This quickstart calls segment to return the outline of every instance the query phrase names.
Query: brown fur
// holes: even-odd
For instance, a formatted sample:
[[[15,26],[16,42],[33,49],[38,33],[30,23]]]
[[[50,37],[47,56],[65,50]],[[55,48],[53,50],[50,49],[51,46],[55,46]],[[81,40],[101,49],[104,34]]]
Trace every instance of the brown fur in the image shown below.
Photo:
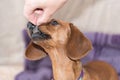
[[[92,49],[92,45],[90,41],[76,28],[73,24],[59,20],[56,21],[60,24],[54,26],[48,23],[40,25],[39,28],[40,30],[45,33],[50,35],[51,37],[51,39],[45,40],[36,41],[32,40],[31,44],[28,47],[25,54],[26,57],[31,60],[36,60],[44,57],[47,55],[44,53],[48,53],[49,56],[52,62],[53,71],[54,79],[57,80],[77,80],[80,75],[82,68],[84,72],[84,75],[83,80],[118,80],[117,74],[114,68],[112,67],[108,64],[104,62],[100,61],[94,61],[90,62],[83,66],[82,67],[82,62],[81,64],[80,59],[86,56],[88,52]],[[36,44],[36,46],[41,46],[44,50],[39,49],[35,47],[32,43]]]

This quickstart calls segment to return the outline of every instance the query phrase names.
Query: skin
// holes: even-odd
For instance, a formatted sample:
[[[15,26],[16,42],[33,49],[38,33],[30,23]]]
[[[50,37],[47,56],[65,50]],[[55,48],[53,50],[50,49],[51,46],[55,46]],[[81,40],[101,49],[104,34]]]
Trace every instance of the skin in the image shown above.
[[[25,0],[24,11],[24,15],[28,21],[29,21],[36,25],[40,25],[40,24],[48,22],[54,13],[62,7],[67,1],[68,0]]]

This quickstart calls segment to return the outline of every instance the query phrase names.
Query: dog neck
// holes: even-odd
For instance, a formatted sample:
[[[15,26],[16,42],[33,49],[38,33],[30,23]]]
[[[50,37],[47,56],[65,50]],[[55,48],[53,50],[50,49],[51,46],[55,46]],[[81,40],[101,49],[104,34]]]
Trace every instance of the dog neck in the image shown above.
[[[48,56],[49,55],[52,62],[53,73],[54,77],[55,80],[77,80],[79,77],[82,70],[82,65],[80,61],[74,61],[69,58],[68,57],[66,52],[68,52],[64,49],[66,48],[56,48],[49,50]]]

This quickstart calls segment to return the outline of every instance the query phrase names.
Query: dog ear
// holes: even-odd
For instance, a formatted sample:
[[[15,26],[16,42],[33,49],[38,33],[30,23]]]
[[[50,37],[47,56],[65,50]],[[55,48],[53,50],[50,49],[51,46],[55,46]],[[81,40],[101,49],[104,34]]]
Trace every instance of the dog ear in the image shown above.
[[[82,58],[87,55],[88,51],[90,51],[92,49],[92,45],[90,41],[79,31],[80,30],[76,28],[78,27],[75,27],[71,22],[70,25],[70,32],[68,41],[67,46],[67,52],[68,50],[67,54],[70,59],[74,60],[78,60]]]
[[[46,53],[45,53],[44,49],[43,49],[39,46],[31,42],[30,42],[25,52],[25,57],[29,60],[38,60],[42,58],[46,57]]]

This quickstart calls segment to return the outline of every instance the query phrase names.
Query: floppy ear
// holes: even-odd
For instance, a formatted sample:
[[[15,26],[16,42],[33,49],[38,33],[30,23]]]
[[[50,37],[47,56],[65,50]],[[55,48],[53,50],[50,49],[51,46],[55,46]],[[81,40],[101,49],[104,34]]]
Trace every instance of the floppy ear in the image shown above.
[[[70,32],[68,41],[67,46],[67,50],[68,52],[67,53],[68,57],[72,59],[73,60],[77,60],[82,58],[87,55],[88,51],[90,51],[92,49],[92,45],[90,41],[79,31],[80,30],[76,28],[78,27],[75,27],[71,22],[70,24]]]
[[[36,60],[46,57],[46,51],[45,53],[44,49],[37,45],[31,42],[30,43],[27,48],[25,53],[25,57],[30,60]]]

